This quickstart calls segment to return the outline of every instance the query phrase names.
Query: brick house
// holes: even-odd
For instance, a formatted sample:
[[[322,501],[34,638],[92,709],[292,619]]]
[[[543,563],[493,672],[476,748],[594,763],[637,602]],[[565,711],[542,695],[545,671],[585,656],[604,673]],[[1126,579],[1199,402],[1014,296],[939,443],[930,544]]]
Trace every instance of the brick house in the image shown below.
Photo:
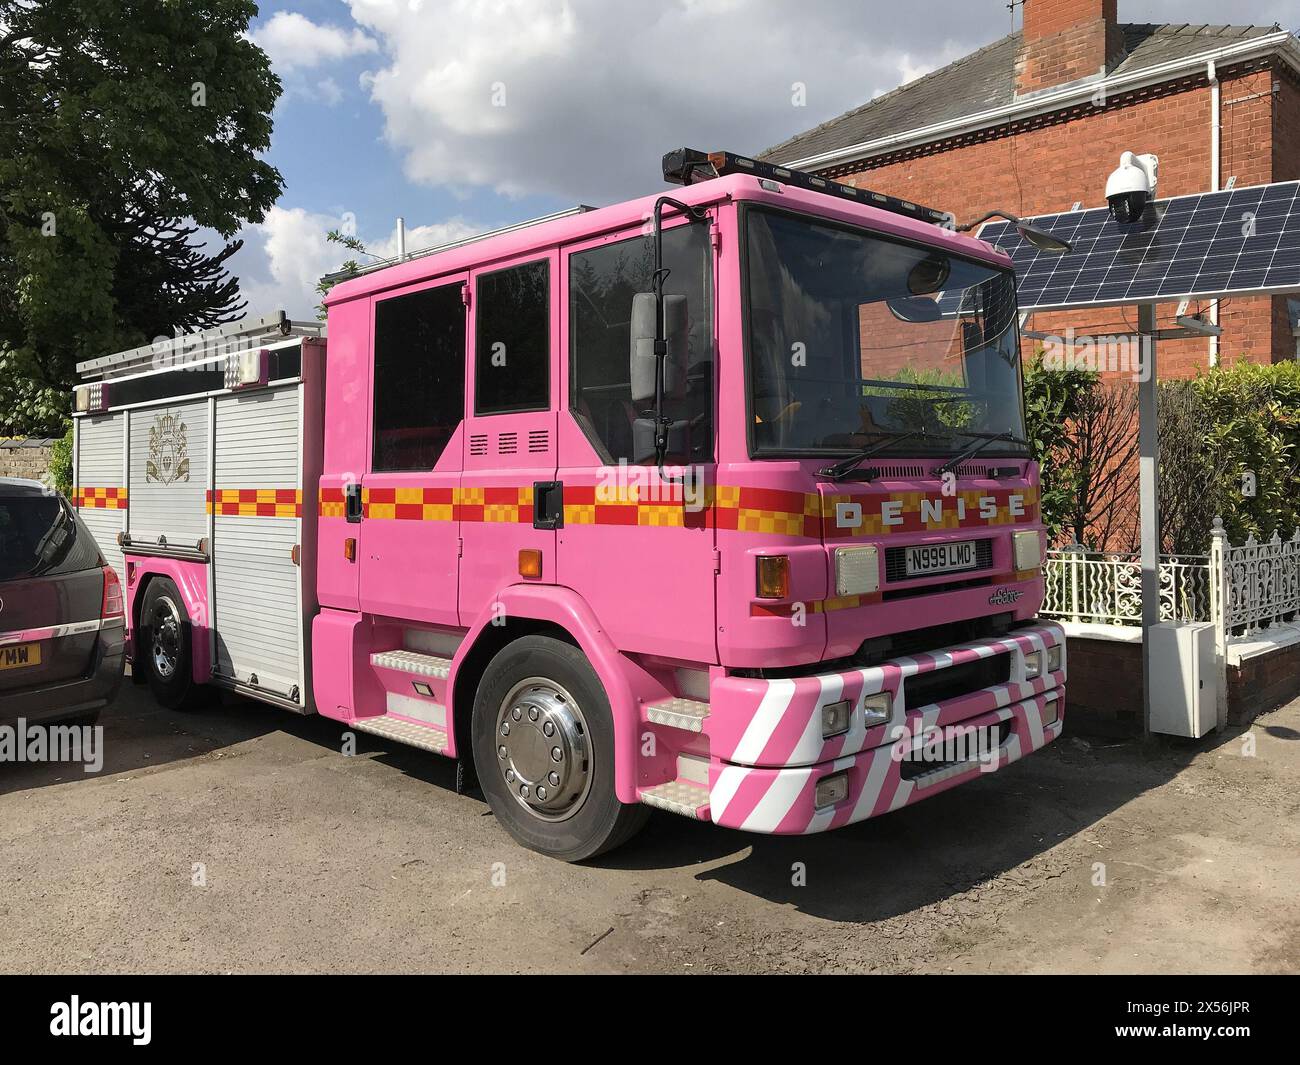
[[[1277,27],[1124,24],[1118,21],[1117,0],[1024,0],[1022,30],[766,151],[763,158],[951,211],[964,222],[996,206],[1029,215],[1105,205],[1104,184],[1123,151],[1155,152],[1161,159],[1159,196],[1168,197],[1226,187],[1300,179],[1300,41]],[[1264,362],[1295,358],[1300,352],[1300,296],[1236,298],[1199,309],[1218,316],[1224,331],[1219,342],[1200,338],[1161,344],[1161,376],[1187,376],[1218,358]],[[1031,329],[1049,332],[1114,333],[1136,325],[1130,310],[1036,314]],[[1175,305],[1159,308],[1161,325],[1172,324]]]

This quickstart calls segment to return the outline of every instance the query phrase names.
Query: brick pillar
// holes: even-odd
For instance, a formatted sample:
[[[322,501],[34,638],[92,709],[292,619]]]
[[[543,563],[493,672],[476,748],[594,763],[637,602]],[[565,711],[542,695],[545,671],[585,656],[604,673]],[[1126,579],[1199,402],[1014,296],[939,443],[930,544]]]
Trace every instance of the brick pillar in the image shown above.
[[[1118,25],[1117,0],[1025,0],[1024,7],[1022,44],[1016,67],[1016,93],[1023,94],[1070,83],[1097,74],[1103,68],[1109,70],[1122,59],[1124,52],[1124,36]]]

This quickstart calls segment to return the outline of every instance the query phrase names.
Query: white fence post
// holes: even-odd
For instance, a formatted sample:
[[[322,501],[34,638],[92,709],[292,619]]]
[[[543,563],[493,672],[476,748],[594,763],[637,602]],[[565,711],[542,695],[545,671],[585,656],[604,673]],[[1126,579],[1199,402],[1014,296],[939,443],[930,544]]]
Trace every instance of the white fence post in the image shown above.
[[[1227,692],[1227,670],[1226,655],[1230,627],[1228,622],[1226,553],[1228,549],[1228,537],[1221,517],[1217,516],[1213,519],[1209,563],[1209,590],[1211,620],[1215,628],[1216,661],[1217,673],[1216,710],[1217,728],[1221,730],[1226,726],[1228,709]]]

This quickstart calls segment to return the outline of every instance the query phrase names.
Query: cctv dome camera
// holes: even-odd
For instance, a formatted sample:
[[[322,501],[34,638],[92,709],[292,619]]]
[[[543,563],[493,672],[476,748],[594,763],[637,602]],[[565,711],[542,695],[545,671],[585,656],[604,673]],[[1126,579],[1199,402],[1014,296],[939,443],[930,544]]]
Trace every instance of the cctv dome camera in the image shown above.
[[[1112,216],[1120,223],[1130,223],[1140,218],[1143,211],[1154,195],[1157,183],[1158,169],[1158,159],[1154,154],[1138,155],[1127,151],[1122,154],[1119,167],[1111,174],[1107,182],[1106,195]]]

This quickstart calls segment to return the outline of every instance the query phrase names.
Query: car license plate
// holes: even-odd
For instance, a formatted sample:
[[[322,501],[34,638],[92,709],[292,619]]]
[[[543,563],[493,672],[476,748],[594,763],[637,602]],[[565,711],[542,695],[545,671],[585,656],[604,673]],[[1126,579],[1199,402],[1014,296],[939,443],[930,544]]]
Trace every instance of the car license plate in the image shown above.
[[[41,661],[41,648],[39,643],[26,643],[0,647],[0,670],[21,668],[38,665]]]
[[[977,564],[975,541],[966,541],[906,548],[906,575],[910,577],[926,576],[975,568]]]

